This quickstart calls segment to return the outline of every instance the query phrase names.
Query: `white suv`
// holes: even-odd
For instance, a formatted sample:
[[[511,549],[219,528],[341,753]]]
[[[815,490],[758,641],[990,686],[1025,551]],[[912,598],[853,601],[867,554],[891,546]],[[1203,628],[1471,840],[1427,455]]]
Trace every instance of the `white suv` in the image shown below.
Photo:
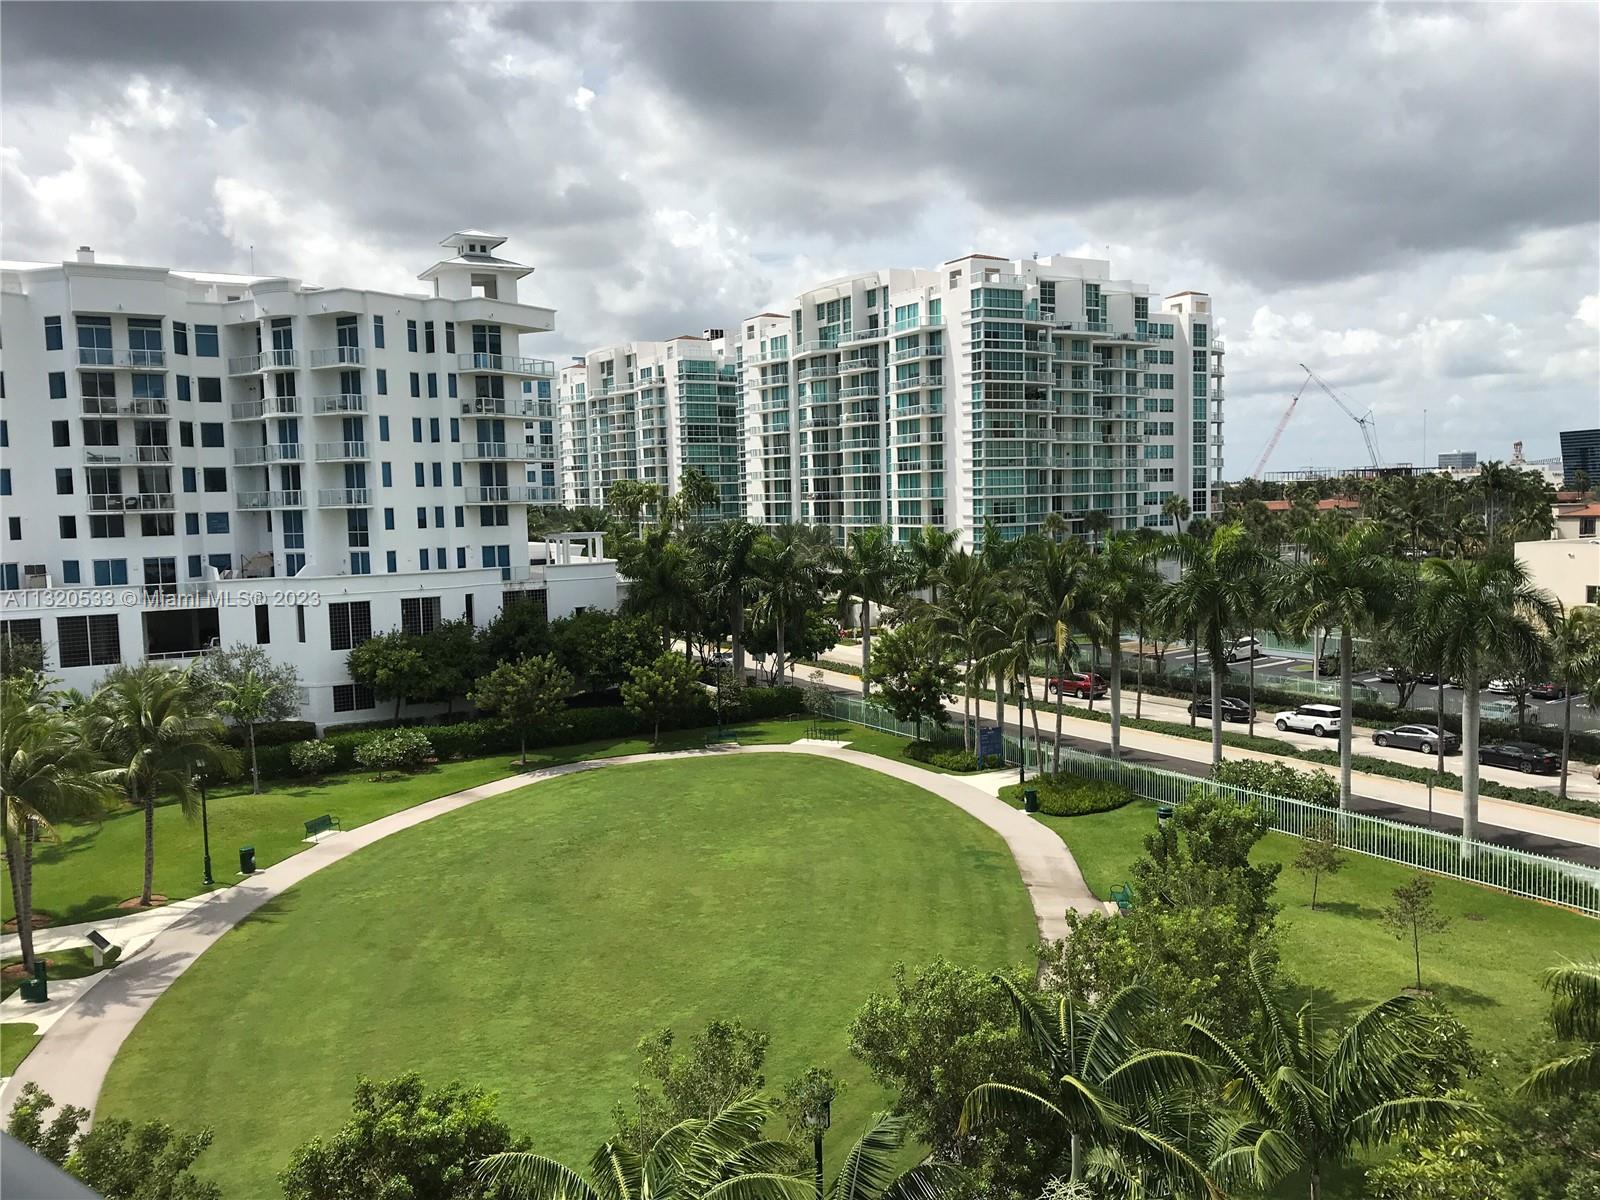
[[[1263,652],[1260,642],[1252,636],[1244,636],[1236,639],[1226,654],[1226,661],[1231,662],[1250,659],[1261,656]]]
[[[1293,731],[1309,732],[1318,737],[1339,733],[1342,712],[1338,706],[1325,704],[1305,704],[1292,711],[1284,711],[1276,714],[1274,725],[1280,731]]]

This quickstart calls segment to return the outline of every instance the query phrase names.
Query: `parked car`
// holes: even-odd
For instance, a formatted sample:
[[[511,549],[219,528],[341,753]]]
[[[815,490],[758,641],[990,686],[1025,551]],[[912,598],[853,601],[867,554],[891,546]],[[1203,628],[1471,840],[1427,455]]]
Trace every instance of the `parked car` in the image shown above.
[[[1236,639],[1226,654],[1226,661],[1231,662],[1251,659],[1263,655],[1263,650],[1261,644],[1257,639],[1251,636],[1244,636]]]
[[[1274,720],[1275,727],[1280,731],[1293,731],[1309,732],[1319,737],[1337,733],[1340,729],[1341,711],[1337,705],[1311,703],[1302,705],[1296,709],[1277,713]]]
[[[1415,678],[1418,684],[1430,686],[1438,685],[1440,681],[1438,673],[1434,671],[1429,670],[1416,672]]]
[[[1108,684],[1104,677],[1090,673],[1071,673],[1049,679],[1046,683],[1046,695],[1074,696],[1078,698],[1101,697],[1107,694]]]
[[[1408,724],[1374,732],[1372,739],[1376,746],[1391,746],[1433,754],[1442,741],[1446,754],[1460,751],[1461,739],[1457,734],[1446,731],[1442,734],[1436,726],[1417,724]]]
[[[1452,677],[1445,680],[1446,686],[1450,688],[1460,689],[1464,689],[1465,685],[1461,679]],[[1487,678],[1482,678],[1477,683],[1477,689],[1480,690],[1487,688],[1491,681]]]
[[[1524,773],[1554,774],[1559,771],[1560,758],[1556,753],[1539,746],[1527,743],[1506,741],[1490,743],[1479,748],[1478,757],[1480,764],[1513,768]]]
[[[1487,684],[1487,689],[1490,693],[1498,695],[1511,695],[1515,690],[1514,681],[1504,678],[1491,678]]]
[[[1317,661],[1317,672],[1320,677],[1338,677],[1341,672],[1340,654],[1323,654]]]
[[[1566,695],[1567,690],[1565,684],[1560,682],[1543,682],[1532,685],[1529,692],[1530,697],[1539,700],[1556,700],[1563,699]]]
[[[1223,697],[1221,701],[1222,720],[1226,721],[1247,722],[1251,719],[1252,709],[1247,702],[1231,697]],[[1190,703],[1189,709],[1196,717],[1210,718],[1212,714],[1211,701],[1206,698],[1194,703]]]
[[[1508,722],[1517,720],[1519,715],[1519,706],[1514,700],[1492,700],[1482,704],[1480,711],[1480,718],[1484,720]]]

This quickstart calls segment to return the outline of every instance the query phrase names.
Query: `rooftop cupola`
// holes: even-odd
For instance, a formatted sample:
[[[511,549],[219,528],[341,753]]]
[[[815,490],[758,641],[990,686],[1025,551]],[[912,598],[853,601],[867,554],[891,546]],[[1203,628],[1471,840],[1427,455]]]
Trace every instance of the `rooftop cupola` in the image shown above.
[[[496,252],[507,237],[476,230],[455,232],[439,244],[452,252],[454,256],[437,262],[419,275],[420,279],[432,282],[435,296],[451,299],[462,299],[477,296],[516,302],[518,298],[517,280],[533,272],[533,268],[498,256]]]

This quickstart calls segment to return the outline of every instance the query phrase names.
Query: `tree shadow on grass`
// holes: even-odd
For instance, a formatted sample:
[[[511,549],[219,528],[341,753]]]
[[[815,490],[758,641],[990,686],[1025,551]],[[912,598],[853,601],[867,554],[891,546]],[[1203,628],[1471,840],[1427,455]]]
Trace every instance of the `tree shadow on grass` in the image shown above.
[[[1317,913],[1327,913],[1335,916],[1351,918],[1376,919],[1379,913],[1378,909],[1355,901],[1319,899],[1316,909]],[[1311,911],[1309,903],[1301,906],[1307,912]]]

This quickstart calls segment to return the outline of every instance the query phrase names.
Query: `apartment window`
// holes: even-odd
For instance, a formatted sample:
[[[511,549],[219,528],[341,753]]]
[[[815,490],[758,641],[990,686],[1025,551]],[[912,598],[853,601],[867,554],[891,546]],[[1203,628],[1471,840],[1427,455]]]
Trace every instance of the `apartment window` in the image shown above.
[[[392,487],[392,463],[385,461],[380,463],[381,486],[386,487]]]
[[[44,320],[45,348],[48,351],[57,351],[63,349],[62,326],[62,320],[60,316],[46,316]]]
[[[256,643],[261,645],[270,644],[270,609],[268,604],[259,603],[254,606],[255,631]]]
[[[455,324],[451,322],[444,323],[445,343],[445,350],[447,354],[456,354]]]
[[[395,528],[394,508],[384,508],[384,529],[393,531]]]
[[[442,462],[435,461],[432,465],[432,481],[434,487],[443,487]]]
[[[445,510],[442,505],[434,507],[434,518],[435,528],[443,528],[445,524]]]
[[[195,444],[194,422],[185,421],[179,423],[180,446],[192,448]]]
[[[125,559],[110,559],[106,560],[93,560],[92,567],[95,586],[119,586],[126,585],[128,581],[127,563]]]
[[[429,419],[429,429],[430,441],[436,443],[441,442],[441,426],[439,418],[434,417]],[[432,376],[430,376],[430,395],[432,395]]]
[[[452,443],[458,443],[460,440],[460,422],[458,418],[452,418],[450,421],[450,439]]]
[[[48,373],[48,394],[51,399],[65,399],[67,395],[66,380],[65,372],[57,371]]]
[[[1588,604],[1600,604],[1600,585],[1586,585],[1586,598],[1585,602]]]
[[[430,569],[430,560],[429,551],[426,547],[419,549],[419,569],[425,572]],[[443,568],[443,564],[441,564],[441,569]]]
[[[7,518],[7,529],[9,539],[13,541],[20,541],[22,536],[21,528],[21,517],[11,516]]]
[[[441,600],[437,595],[424,597],[403,597],[401,601],[402,618],[401,627],[406,633],[423,634],[430,632],[441,622]]]
[[[1597,525],[1597,518],[1593,517],[1583,517],[1579,519],[1579,534],[1580,538],[1588,538],[1596,535]]]
[[[461,462],[452,462],[452,485],[458,487],[462,486],[462,467]]]
[[[172,324],[174,353],[185,356],[189,355],[189,346],[188,329],[185,322],[175,321]]]
[[[435,353],[435,348],[434,324],[431,320],[424,323],[424,353],[431,355]]]
[[[200,424],[201,446],[207,448],[222,448],[224,444],[224,427],[221,423],[203,422]]]
[[[59,537],[63,540],[71,540],[77,537],[75,515],[62,515],[58,517],[59,529]]]
[[[62,580],[63,584],[77,585],[81,583],[80,565],[77,560],[63,560],[62,567]]]
[[[373,325],[373,344],[375,349],[385,349],[385,343],[384,318],[380,315],[374,315],[372,319]]]
[[[182,467],[181,471],[182,491],[190,493],[197,491],[197,472],[195,467]]]
[[[465,510],[464,506],[456,506],[454,510],[454,523],[457,528],[464,528],[465,524]]]
[[[191,380],[189,376],[179,375],[175,377],[176,398],[183,403],[192,401]]]
[[[226,471],[224,468],[204,468],[202,473],[204,492],[224,492],[228,491]]]
[[[230,514],[226,512],[209,512],[205,514],[206,534],[227,534],[230,530]]]
[[[58,659],[61,668],[116,665],[121,661],[118,619],[114,613],[97,615],[57,618]]]
[[[198,377],[198,398],[201,403],[215,403],[220,404],[222,399],[221,382],[220,378],[212,377]]]
[[[414,463],[414,478],[415,486],[420,487],[426,487],[425,464],[420,462]]]
[[[425,506],[419,506],[416,511],[417,529],[427,529],[427,510]]]
[[[52,443],[54,447],[65,447],[70,445],[70,423],[63,420],[51,421]]]
[[[449,397],[453,399],[458,398],[458,379],[456,374],[452,372],[447,374],[447,393]]]
[[[470,592],[464,596],[464,615],[465,619],[469,625],[475,625],[474,598]]]
[[[407,320],[407,347],[409,352],[416,353],[418,350],[417,322],[414,320]]]
[[[430,399],[436,399],[438,396],[438,379],[437,374],[430,371],[427,375],[427,394]],[[434,423],[437,424],[436,418]]]
[[[335,712],[367,711],[375,707],[375,697],[371,688],[367,685],[351,683],[333,686],[333,708]]]
[[[220,357],[218,330],[217,325],[203,325],[197,324],[194,329],[195,355],[201,357]]]
[[[71,468],[55,468],[55,490],[58,495],[69,495],[73,493],[73,474]]]
[[[366,601],[329,603],[328,607],[330,640],[330,650],[349,650],[371,638],[372,632],[370,602]]]
[[[174,535],[175,527],[173,514],[143,514],[140,518],[141,535],[145,537],[165,537]]]
[[[386,395],[388,394],[386,369],[378,368],[376,371],[376,390],[378,395]]]
[[[119,539],[124,537],[125,531],[124,516],[119,515],[90,515],[90,539]]]
[[[187,536],[199,536],[199,513],[189,512],[184,514],[185,526],[185,531]]]
[[[397,573],[397,553],[393,550],[386,551],[386,568],[389,573]]]

